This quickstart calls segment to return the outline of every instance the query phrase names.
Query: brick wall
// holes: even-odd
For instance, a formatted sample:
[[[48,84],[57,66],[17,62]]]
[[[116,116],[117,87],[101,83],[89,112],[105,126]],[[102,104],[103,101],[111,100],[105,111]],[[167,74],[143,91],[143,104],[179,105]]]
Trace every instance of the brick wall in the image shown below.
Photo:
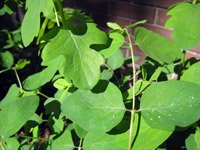
[[[169,18],[166,14],[169,7],[179,2],[187,1],[185,0],[64,0],[64,5],[67,6],[81,9],[91,16],[98,25],[102,27],[106,27],[106,22],[116,22],[122,26],[125,26],[129,24],[133,23],[137,21],[146,19],[148,21],[147,22],[144,26],[151,30],[152,30],[170,39],[171,37],[171,31],[164,28],[165,21]],[[200,46],[199,46],[187,53],[187,58],[191,57],[196,56],[194,57],[200,58]],[[136,54],[140,55],[142,59],[143,58],[145,57],[143,53],[141,53],[137,48]]]

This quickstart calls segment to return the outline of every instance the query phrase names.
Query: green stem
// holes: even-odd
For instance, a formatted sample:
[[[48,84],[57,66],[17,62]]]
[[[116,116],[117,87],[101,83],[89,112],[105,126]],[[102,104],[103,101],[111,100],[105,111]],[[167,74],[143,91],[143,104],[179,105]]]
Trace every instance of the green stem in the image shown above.
[[[132,94],[133,98],[132,103],[131,115],[129,133],[129,139],[128,146],[128,150],[131,150],[132,146],[132,139],[133,141],[132,136],[133,125],[135,114],[135,86],[136,78],[135,80],[136,76],[135,64],[134,55],[134,51],[132,42],[131,37],[127,29],[125,27],[125,31],[127,35],[128,39],[131,52],[132,63],[133,73],[133,82],[132,80],[133,88]]]
[[[67,21],[66,21],[63,9],[61,0],[56,0],[58,7],[60,16],[61,16],[62,23],[64,28],[66,29],[67,27]]]
[[[180,79],[181,75],[185,65],[185,61],[186,51],[184,50],[182,50],[182,54],[180,62],[179,72],[178,79]]]
[[[197,2],[197,0],[193,0],[192,3],[192,4],[196,4]]]
[[[46,98],[47,99],[51,98],[49,97],[48,96],[44,94],[39,91],[38,90],[37,94],[42,96]]]
[[[111,68],[105,63],[104,65],[108,68],[113,75],[119,87],[121,87],[121,86],[118,79],[117,80],[117,76],[115,74],[113,69]]]
[[[78,150],[81,150],[82,149],[82,145],[83,139],[80,139]]]
[[[11,68],[7,68],[9,69],[4,69],[0,71],[0,74],[7,71],[11,70]]]
[[[18,74],[16,68],[13,68],[14,71],[19,85],[20,89],[23,91],[22,85]]]
[[[48,19],[46,17],[41,27],[38,38],[37,39],[36,45],[37,44],[38,45],[42,36],[43,36],[45,29],[48,23]]]
[[[54,9],[56,20],[57,26],[60,27],[60,22],[59,22],[57,10],[56,9],[54,4]]]
[[[0,146],[1,150],[6,150],[4,144],[4,142],[1,138],[0,142]]]

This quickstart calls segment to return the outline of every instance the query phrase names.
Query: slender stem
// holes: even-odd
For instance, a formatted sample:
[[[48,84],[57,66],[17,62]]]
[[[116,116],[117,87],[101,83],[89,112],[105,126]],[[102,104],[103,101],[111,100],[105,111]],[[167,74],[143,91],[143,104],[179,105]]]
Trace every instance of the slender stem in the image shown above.
[[[192,3],[192,4],[196,4],[197,0],[193,0]]]
[[[132,44],[133,46],[132,42],[131,37],[127,29],[125,29],[125,31],[127,35],[128,39],[131,52],[132,63],[133,73],[133,80],[132,82],[133,86],[132,90],[133,88],[132,95],[133,96],[132,105],[131,116],[129,132],[129,137],[128,150],[131,150],[132,146],[132,137],[133,123],[135,115],[135,86],[136,78],[135,80],[136,76],[135,64],[134,55],[134,50]]]
[[[16,68],[13,68],[14,71],[19,85],[20,89],[23,90],[21,82],[18,74]]]
[[[67,28],[67,21],[66,21],[63,9],[61,0],[56,0],[56,1],[58,5],[59,13],[61,17],[62,23],[64,28]]]
[[[47,99],[51,98],[50,97],[44,94],[39,91],[38,90],[37,94],[42,96],[46,98]]]
[[[81,150],[82,149],[82,145],[83,139],[80,139],[78,150]]]
[[[0,146],[1,150],[6,150],[4,144],[3,140],[0,140]]]
[[[0,74],[7,71],[11,70],[11,68],[7,68],[9,69],[4,69],[0,71]]]
[[[181,75],[185,65],[185,61],[186,51],[184,50],[182,50],[182,56],[180,62],[179,72],[178,79],[180,79]]]
[[[104,65],[110,70],[114,77],[119,87],[121,87],[121,86],[118,80],[116,75],[115,74],[113,69],[111,68],[105,63]]]
[[[41,27],[38,38],[37,39],[36,45],[37,44],[38,45],[42,36],[44,33],[46,27],[48,23],[48,19],[46,17]]]
[[[56,20],[57,26],[60,27],[60,22],[59,22],[57,10],[56,9],[54,4],[54,9]]]

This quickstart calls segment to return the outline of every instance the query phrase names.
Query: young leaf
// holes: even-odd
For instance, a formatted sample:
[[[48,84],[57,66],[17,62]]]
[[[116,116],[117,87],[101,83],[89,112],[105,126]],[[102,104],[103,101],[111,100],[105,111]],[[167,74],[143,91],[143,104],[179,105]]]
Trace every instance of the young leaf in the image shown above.
[[[27,47],[39,33],[40,25],[40,15],[41,11],[43,13],[45,17],[49,18],[53,18],[54,16],[54,14],[53,9],[54,5],[52,0],[27,0],[26,2],[26,6],[28,10],[27,11],[25,15],[24,19],[22,23],[21,29],[22,39],[24,46]]]
[[[62,135],[52,142],[51,149],[54,150],[64,150],[64,149],[68,150],[72,150],[74,149],[74,145],[72,139],[71,134],[69,130],[65,130],[65,131]]]
[[[150,127],[155,128],[166,130],[174,130],[176,126],[183,127],[189,126],[190,125],[199,119],[200,113],[199,108],[200,110],[200,94],[199,89],[200,91],[200,86],[196,84],[184,81],[177,81],[173,80],[171,81],[166,81],[157,83],[153,83],[144,93],[141,99],[141,107],[142,115],[147,123],[148,123]]]
[[[38,88],[50,81],[53,77],[58,69],[63,64],[62,62],[64,61],[64,57],[61,55],[54,59],[49,63],[49,66],[40,72],[30,76],[24,81],[24,86],[23,84],[24,89],[29,90],[33,90]]]
[[[181,3],[169,10],[168,15],[171,16],[165,25],[168,29],[169,28],[173,29],[173,35],[172,35],[178,46],[183,49],[187,50],[191,48],[193,48],[198,44],[200,43],[200,39],[199,35],[200,31],[200,25],[199,27],[200,21],[199,17],[200,15],[200,5],[199,3],[194,5],[190,3]]]
[[[91,91],[85,90],[81,90],[81,89],[77,91],[65,99],[61,105],[61,109],[66,116],[81,127],[87,131],[97,131],[97,130],[105,132],[110,130],[115,126],[122,120],[124,113],[126,110],[123,103],[122,98],[121,92],[119,90],[114,84],[110,83],[104,88],[106,88],[104,92],[100,93],[92,93]],[[99,86],[103,86],[103,82],[102,84]]]
[[[124,38],[120,33],[116,32],[111,32],[109,36],[112,40],[110,47],[107,48],[100,51],[101,54],[106,58],[110,57],[111,56],[118,50],[119,50],[119,49],[124,43]]]
[[[100,78],[100,67],[104,62],[104,60],[102,56],[97,52],[89,47],[93,44],[105,44],[107,39],[105,33],[96,28],[96,25],[92,23],[88,23],[87,26],[87,30],[85,34],[83,35],[77,35],[73,34],[70,30],[67,30],[61,29],[58,33],[45,47],[42,53],[42,57],[44,62],[47,62],[60,55],[64,55],[66,59],[64,64],[64,68],[62,68],[64,73],[64,75],[68,80],[72,80],[77,87],[84,89],[90,89],[94,87]]]
[[[143,51],[150,57],[155,60],[161,63],[167,63],[169,64],[176,60],[180,51],[179,47],[173,42],[170,41],[164,37],[161,36],[151,31],[141,27],[137,27],[135,31],[135,42],[140,48]]]
[[[198,63],[193,64],[190,68],[185,71],[181,77],[181,81],[182,80],[198,84],[200,84],[200,75],[199,77],[200,71],[200,62],[196,62]]]
[[[10,53],[12,52],[6,51],[4,52],[0,52],[0,63],[2,67],[7,68],[11,68],[14,62],[14,59],[12,54]]]
[[[101,78],[99,79],[103,80],[107,80],[111,79],[113,75],[111,71],[109,70],[104,69],[101,74]]]
[[[25,97],[19,98],[14,101],[11,103],[9,103],[2,108],[0,112],[0,136],[1,138],[5,138],[10,136],[17,132],[34,114],[39,103],[39,98],[36,96],[29,96]]]
[[[124,62],[123,54],[121,50],[117,50],[112,56],[108,58],[107,63],[108,66],[113,70],[120,68],[123,64]]]

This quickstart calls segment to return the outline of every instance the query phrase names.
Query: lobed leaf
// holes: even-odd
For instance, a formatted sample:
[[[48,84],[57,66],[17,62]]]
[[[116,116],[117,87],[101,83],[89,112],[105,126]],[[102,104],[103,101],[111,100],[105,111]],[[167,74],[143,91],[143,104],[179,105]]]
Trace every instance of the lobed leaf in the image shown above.
[[[85,34],[81,35],[77,35],[73,34],[70,30],[67,30],[61,29],[55,37],[45,46],[43,51],[42,54],[43,63],[47,62],[60,55],[64,55],[65,57],[64,67],[59,69],[63,69],[64,76],[69,80],[72,80],[74,83],[78,88],[87,89],[92,89],[97,83],[100,78],[100,67],[104,62],[104,58],[97,52],[89,47],[93,44],[105,44],[107,39],[105,33],[96,28],[96,25],[92,23],[88,23],[87,26],[87,30]]]

